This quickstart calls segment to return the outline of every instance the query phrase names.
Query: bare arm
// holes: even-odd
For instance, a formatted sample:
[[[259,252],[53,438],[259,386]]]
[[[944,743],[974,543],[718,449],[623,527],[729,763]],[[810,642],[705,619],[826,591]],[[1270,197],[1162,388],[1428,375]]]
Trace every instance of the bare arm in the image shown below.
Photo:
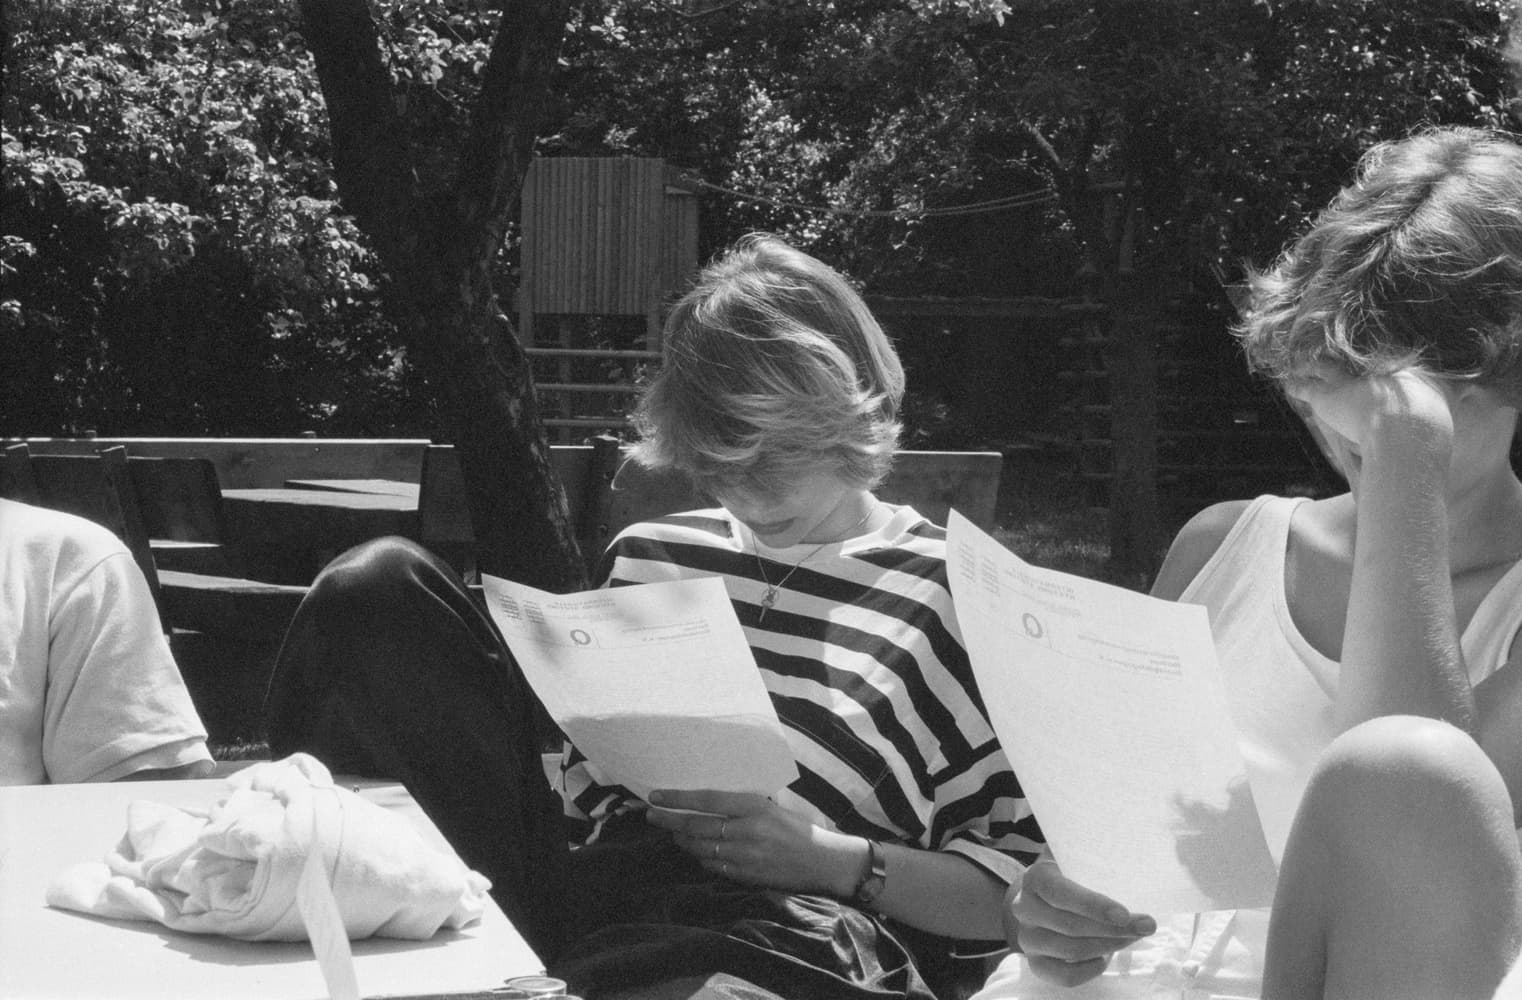
[[[1475,703],[1460,649],[1451,578],[1449,513],[1446,496],[1455,443],[1451,401],[1435,382],[1404,371],[1393,376],[1357,379],[1338,378],[1291,384],[1290,393],[1307,404],[1322,430],[1348,451],[1357,504],[1357,534],[1335,706],[1339,730],[1382,715],[1411,714],[1443,719],[1475,734]]]
[[[1214,554],[1250,503],[1244,500],[1216,504],[1195,515],[1180,531],[1171,545],[1164,562],[1151,589],[1151,595],[1167,600],[1177,600]]]
[[[713,792],[666,792],[653,795],[668,809],[652,806],[647,815],[648,822],[672,832],[676,843],[701,862],[704,868],[739,882],[790,891],[819,892],[850,901],[868,869],[868,847],[866,839],[822,828],[760,796]],[[970,940],[995,940],[1004,937],[1000,912],[1006,886],[984,870],[954,853],[883,844],[888,875],[882,891],[871,908],[928,932]]]
[[[1474,694],[1478,718],[1479,744],[1497,767],[1505,782],[1512,801],[1514,825],[1522,830],[1522,636],[1515,641],[1508,663],[1474,687]]]
[[[176,780],[206,778],[213,775],[215,764],[210,760],[198,760],[177,767],[145,769],[125,775],[115,780],[126,781]]]

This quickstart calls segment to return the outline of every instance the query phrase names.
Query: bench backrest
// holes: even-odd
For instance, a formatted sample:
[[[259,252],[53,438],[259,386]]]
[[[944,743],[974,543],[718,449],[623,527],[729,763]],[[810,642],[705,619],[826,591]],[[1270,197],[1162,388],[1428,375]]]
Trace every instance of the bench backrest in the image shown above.
[[[34,454],[94,454],[100,447],[121,445],[131,457],[202,458],[211,461],[223,490],[249,488],[281,488],[289,479],[388,479],[418,483],[423,451],[430,442],[421,439],[204,438],[24,438]]]
[[[420,483],[419,517],[421,537],[458,567],[468,560],[473,540],[460,465],[452,447],[419,439],[271,439],[124,438],[120,439],[31,439],[32,453],[94,454],[100,447],[120,445],[133,457],[196,459],[203,472],[209,466],[221,488],[282,487],[291,479],[377,478]],[[586,558],[593,563],[613,536],[631,523],[709,503],[678,475],[651,472],[623,459],[616,442],[602,438],[592,445],[552,445],[552,461],[566,491]],[[886,501],[909,504],[937,523],[943,523],[952,506],[986,530],[993,528],[1002,463],[998,452],[903,451],[878,493]]]
[[[149,538],[193,542],[223,543],[226,539],[226,531],[221,508],[221,491],[216,468],[209,459],[196,457],[155,457],[133,456],[128,458],[127,469],[136,492]]]
[[[557,470],[565,484],[581,547],[590,569],[617,533],[633,523],[711,504],[682,474],[648,469],[628,459],[614,441],[608,439],[574,450],[555,450]],[[908,452],[900,453],[889,476],[877,493],[887,502],[907,504],[941,525],[953,506],[984,530],[993,530],[1003,456],[996,452]],[[420,490],[419,519],[421,542],[460,569],[474,543],[461,466],[450,445],[427,448]]]
[[[0,449],[0,497],[28,504],[37,505],[39,501],[39,492],[31,466],[29,449],[26,444],[12,444]]]
[[[160,605],[161,595],[148,532],[127,469],[127,453],[123,447],[101,447],[97,453],[63,455],[37,454],[7,448],[6,465],[25,463],[37,505],[77,515],[101,525],[120,538],[142,571],[156,603]]]

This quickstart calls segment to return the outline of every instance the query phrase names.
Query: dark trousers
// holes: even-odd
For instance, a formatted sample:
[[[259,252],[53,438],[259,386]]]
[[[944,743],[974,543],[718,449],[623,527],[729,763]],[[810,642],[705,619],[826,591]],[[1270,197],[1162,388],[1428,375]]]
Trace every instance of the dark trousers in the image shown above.
[[[494,899],[538,954],[588,996],[670,997],[667,991],[624,992],[624,984],[699,983],[692,996],[717,996],[705,977],[715,973],[737,974],[764,986],[744,996],[881,997],[931,998],[905,945],[871,915],[836,900],[746,888],[711,875],[636,814],[611,823],[597,844],[570,851],[562,806],[544,776],[535,722],[542,711],[494,624],[449,566],[410,540],[387,538],[366,543],[339,556],[319,575],[289,627],[265,701],[271,753],[309,752],[336,773],[392,778],[404,784],[466,864],[492,879]]]
[[[291,623],[268,689],[265,708],[271,751],[276,757],[299,751],[313,754],[335,772],[396,779],[405,785],[466,863],[492,880],[494,898],[540,955],[553,954],[563,939],[562,902],[567,891],[569,856],[559,801],[545,780],[534,731],[535,699],[494,626],[450,566],[409,540],[389,538],[366,543],[339,556],[319,575]]]

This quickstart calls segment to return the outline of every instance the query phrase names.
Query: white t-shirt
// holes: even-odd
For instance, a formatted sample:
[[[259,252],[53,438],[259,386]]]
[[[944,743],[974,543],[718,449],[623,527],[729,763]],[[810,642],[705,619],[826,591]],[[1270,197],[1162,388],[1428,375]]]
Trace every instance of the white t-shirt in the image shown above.
[[[126,547],[105,528],[76,516],[0,499],[0,785],[114,780],[140,770],[171,768],[209,759],[205,731],[169,649],[148,585]]]
[[[1318,757],[1337,735],[1333,709],[1339,665],[1319,652],[1300,634],[1291,617],[1285,590],[1285,558],[1292,515],[1303,499],[1259,497],[1243,513],[1216,551],[1178,599],[1208,608],[1234,723],[1267,842],[1276,861],[1281,859],[1295,811]],[[1159,932],[1115,954],[1102,976],[1070,990],[1038,979],[1019,954],[1007,957],[973,1000],[1235,1000],[1260,996],[1269,913],[1266,909],[1175,915],[1157,914]],[[1476,684],[1506,663],[1511,646],[1522,634],[1522,565],[1517,564],[1490,590],[1460,637],[1472,684]]]

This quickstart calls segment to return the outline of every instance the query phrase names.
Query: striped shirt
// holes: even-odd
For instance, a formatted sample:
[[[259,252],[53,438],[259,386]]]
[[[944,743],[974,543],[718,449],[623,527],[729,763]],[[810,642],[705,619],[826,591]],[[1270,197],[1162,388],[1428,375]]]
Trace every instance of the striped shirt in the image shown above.
[[[774,797],[779,804],[823,827],[917,848],[956,852],[1008,884],[1041,848],[1040,833],[1014,774],[989,724],[954,617],[946,569],[944,531],[907,506],[890,506],[892,517],[881,529],[844,542],[773,549],[762,545],[723,509],[700,510],[633,525],[614,539],[603,559],[600,576],[609,586],[714,576],[722,577],[798,764],[799,778]],[[601,780],[596,766],[571,747],[562,762],[567,813],[592,821],[594,841],[603,820],[629,807],[629,792]],[[774,606],[762,616],[761,600],[769,585],[786,579]]]

